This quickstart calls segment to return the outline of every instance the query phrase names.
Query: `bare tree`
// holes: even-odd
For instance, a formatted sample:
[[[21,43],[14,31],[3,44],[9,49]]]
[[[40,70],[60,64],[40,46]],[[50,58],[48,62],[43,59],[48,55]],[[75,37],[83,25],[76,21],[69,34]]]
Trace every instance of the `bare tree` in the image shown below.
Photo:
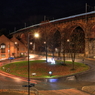
[[[45,22],[41,22],[40,30],[41,32],[41,39],[42,39],[44,44],[45,44],[46,58],[46,63],[47,61],[48,48],[51,42],[51,39],[53,32],[51,32],[53,29],[53,24],[52,24],[48,21],[43,21]]]
[[[74,70],[75,69],[74,64],[76,56],[77,53],[81,53],[84,52],[84,34],[82,30],[81,30],[79,27],[75,29],[71,35],[69,40],[70,40],[69,44],[70,42],[70,50],[72,62],[72,70]]]

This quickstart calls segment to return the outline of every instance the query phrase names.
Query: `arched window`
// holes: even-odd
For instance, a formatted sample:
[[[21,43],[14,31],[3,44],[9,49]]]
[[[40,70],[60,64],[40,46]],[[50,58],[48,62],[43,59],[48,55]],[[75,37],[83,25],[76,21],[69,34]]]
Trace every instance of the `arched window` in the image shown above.
[[[5,50],[6,46],[3,42],[0,47],[1,47],[1,53],[5,53]]]
[[[80,27],[76,27],[73,31],[71,35],[70,41],[71,39],[70,44],[70,48],[71,48],[75,51],[73,52],[80,53],[84,53],[85,51],[85,34],[82,28],[79,26]]]

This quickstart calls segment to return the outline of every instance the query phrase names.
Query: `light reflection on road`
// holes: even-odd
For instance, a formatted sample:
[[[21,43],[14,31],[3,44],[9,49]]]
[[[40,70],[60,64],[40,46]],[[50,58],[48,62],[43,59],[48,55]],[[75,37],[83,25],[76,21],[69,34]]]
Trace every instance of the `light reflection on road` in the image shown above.
[[[58,82],[58,79],[48,79],[50,83],[54,82]]]

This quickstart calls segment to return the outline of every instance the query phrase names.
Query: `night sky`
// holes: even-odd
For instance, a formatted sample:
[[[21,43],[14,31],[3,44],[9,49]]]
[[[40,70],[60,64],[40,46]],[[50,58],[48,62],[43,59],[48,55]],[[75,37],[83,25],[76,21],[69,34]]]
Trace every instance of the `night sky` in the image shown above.
[[[93,11],[94,9],[95,4],[95,0],[0,0],[0,29],[2,29],[2,28],[6,29],[11,32],[13,32],[15,28],[17,31],[18,29],[23,28],[26,26],[24,25],[28,26],[39,23],[44,20],[45,15],[46,16],[46,20],[51,20],[59,18],[63,18],[64,17],[73,15],[81,13],[84,13],[85,11],[85,5],[87,2],[88,6],[88,11]]]

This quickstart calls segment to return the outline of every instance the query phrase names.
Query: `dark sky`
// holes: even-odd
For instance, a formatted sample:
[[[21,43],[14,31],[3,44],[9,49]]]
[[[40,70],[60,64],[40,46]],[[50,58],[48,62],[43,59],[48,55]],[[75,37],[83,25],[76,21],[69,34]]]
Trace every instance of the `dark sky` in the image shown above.
[[[49,20],[60,18],[62,18],[68,16],[85,12],[85,3],[89,4],[88,5],[88,11],[93,11],[94,9],[95,4],[95,0],[0,0],[0,29],[5,28],[9,30],[7,31],[13,32],[14,30],[14,26],[16,30],[24,27],[26,22],[26,26],[29,26],[33,24],[39,23],[44,20],[44,16],[46,16],[46,19]]]

